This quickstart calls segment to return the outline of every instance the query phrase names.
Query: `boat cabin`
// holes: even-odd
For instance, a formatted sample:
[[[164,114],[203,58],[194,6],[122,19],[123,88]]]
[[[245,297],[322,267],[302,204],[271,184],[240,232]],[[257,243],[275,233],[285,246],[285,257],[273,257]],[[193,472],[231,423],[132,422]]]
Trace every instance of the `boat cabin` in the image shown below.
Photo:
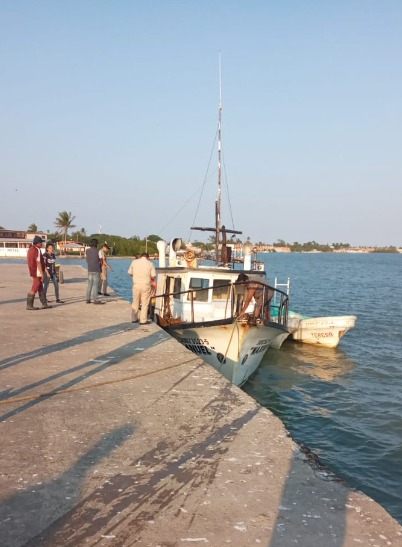
[[[222,266],[208,266],[196,265],[196,267],[183,266],[183,257],[176,258],[173,252],[169,258],[169,266],[165,266],[164,253],[160,253],[155,304],[154,312],[160,325],[183,323],[200,323],[223,320],[231,321],[238,316],[243,307],[245,295],[247,291],[247,282],[238,283],[237,279],[240,273],[244,273],[252,279],[252,283],[258,285],[261,296],[261,319],[267,319],[268,314],[266,308],[270,302],[274,289],[268,286],[264,270],[236,270]],[[242,311],[249,315],[253,315],[255,303],[253,298],[246,310]],[[245,266],[252,266],[247,262]],[[193,257],[188,257],[193,261]]]

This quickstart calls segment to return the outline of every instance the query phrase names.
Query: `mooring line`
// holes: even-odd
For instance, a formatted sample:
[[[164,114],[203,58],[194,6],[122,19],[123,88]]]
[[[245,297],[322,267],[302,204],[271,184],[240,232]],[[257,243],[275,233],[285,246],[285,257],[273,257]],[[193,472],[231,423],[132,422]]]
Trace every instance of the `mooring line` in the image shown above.
[[[0,401],[0,406],[7,404],[11,404],[23,402],[60,395],[96,388],[119,383],[130,380],[138,379],[162,372],[185,365],[186,364],[196,361],[203,361],[198,358],[194,358],[192,359],[163,368],[148,372],[131,376],[116,380],[111,380],[88,385],[86,386],[80,386],[64,390],[54,390],[38,394],[39,395],[20,397],[7,399]]]

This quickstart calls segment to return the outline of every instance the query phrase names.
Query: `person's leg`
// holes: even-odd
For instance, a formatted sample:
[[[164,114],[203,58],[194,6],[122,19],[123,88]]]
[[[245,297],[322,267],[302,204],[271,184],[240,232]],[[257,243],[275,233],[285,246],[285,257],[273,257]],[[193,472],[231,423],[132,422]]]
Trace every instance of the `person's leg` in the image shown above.
[[[98,293],[101,294],[107,293],[107,268],[104,266],[102,266],[102,270],[100,274],[100,277],[98,285]]]
[[[45,298],[47,295],[47,290],[49,285],[50,279],[50,278],[46,273],[44,279],[43,291],[45,295]]]
[[[93,273],[93,278],[92,293],[93,301],[96,302],[98,301],[98,290],[100,278],[100,273]]]
[[[140,302],[140,298],[141,294],[139,289],[138,287],[134,285],[133,288],[133,293],[132,314],[132,322],[137,322],[138,320],[138,314]]]
[[[40,278],[37,279],[39,279],[38,294],[39,299],[42,305],[42,309],[50,309],[53,307],[48,305],[45,293],[44,294],[43,286],[42,282]]]
[[[148,311],[150,299],[151,288],[150,286],[146,286],[141,288],[141,306],[140,319],[140,323],[143,324],[147,323],[148,319]]]
[[[90,302],[91,298],[92,289],[94,278],[93,279],[93,274],[90,272],[88,272],[88,279],[86,297],[86,301],[87,303]]]
[[[58,281],[56,276],[55,275],[52,279],[53,284],[54,286],[56,301],[58,301],[60,300],[59,295],[59,286]]]
[[[102,294],[106,295],[107,294],[108,278],[107,268],[105,266],[103,273],[102,272],[103,277],[102,284],[102,291],[101,289]]]
[[[34,277],[32,279],[32,285],[31,290],[27,295],[27,304],[26,309],[29,310],[38,310],[39,308],[34,307],[34,301],[35,295],[38,290],[40,283],[40,278]]]

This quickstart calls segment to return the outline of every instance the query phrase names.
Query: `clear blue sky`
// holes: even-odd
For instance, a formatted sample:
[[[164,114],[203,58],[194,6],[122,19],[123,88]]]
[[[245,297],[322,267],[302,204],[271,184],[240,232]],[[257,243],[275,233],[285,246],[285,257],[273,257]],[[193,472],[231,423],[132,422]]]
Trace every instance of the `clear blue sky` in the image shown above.
[[[0,226],[24,230],[33,222],[41,229],[54,231],[54,221],[59,211],[71,211],[79,228],[83,227],[90,233],[101,231],[128,236],[155,233],[165,238],[188,237],[204,181],[216,131],[219,99],[218,58],[222,51],[223,99],[223,147],[225,172],[235,227],[256,242],[293,241],[348,242],[354,245],[402,245],[401,223],[402,129],[402,2],[398,0],[340,0],[336,2],[300,0],[192,0],[36,1],[2,0],[0,4],[0,91],[1,203]],[[213,156],[196,224],[213,226],[217,158]],[[230,227],[232,219],[225,205],[223,222]]]

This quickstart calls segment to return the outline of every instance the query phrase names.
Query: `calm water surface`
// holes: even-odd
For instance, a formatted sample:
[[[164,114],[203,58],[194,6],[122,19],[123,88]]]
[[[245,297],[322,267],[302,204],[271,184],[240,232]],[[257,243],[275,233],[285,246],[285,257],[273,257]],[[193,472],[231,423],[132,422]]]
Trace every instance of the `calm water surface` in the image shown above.
[[[262,404],[280,417],[295,440],[303,443],[320,456],[322,462],[351,485],[364,492],[380,503],[397,519],[402,523],[402,259],[402,255],[386,254],[353,255],[335,254],[268,254],[259,257],[266,262],[266,267],[271,283],[276,276],[281,283],[291,277],[291,309],[310,315],[352,314],[358,317],[356,327],[345,336],[336,350],[286,342],[281,350],[269,350],[261,366],[243,389]],[[113,270],[109,275],[109,284],[124,298],[131,299],[131,279],[127,273],[130,259],[110,259]],[[85,265],[84,261],[76,259],[67,263]]]
[[[280,417],[295,439],[302,442],[319,455],[322,462],[350,484],[361,490],[383,505],[396,518],[402,523],[402,255],[379,254],[361,255],[293,254],[289,255],[268,255],[265,260],[270,277],[291,278],[291,308],[312,315],[352,314],[358,317],[356,327],[345,336],[336,350],[296,344],[287,342],[281,350],[268,350],[261,367],[245,386],[245,391]]]

